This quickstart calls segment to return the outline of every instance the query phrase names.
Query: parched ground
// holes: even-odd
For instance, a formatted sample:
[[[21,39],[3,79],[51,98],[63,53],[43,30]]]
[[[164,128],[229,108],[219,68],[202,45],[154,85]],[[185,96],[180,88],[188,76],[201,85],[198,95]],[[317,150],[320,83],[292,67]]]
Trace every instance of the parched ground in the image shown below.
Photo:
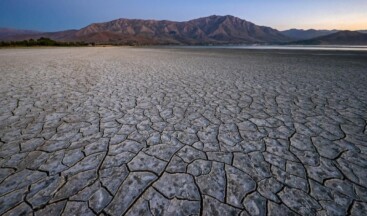
[[[258,51],[207,49],[105,48],[1,49],[0,57],[0,215],[18,215],[22,213],[40,215],[239,215],[367,215],[367,53],[299,51]]]

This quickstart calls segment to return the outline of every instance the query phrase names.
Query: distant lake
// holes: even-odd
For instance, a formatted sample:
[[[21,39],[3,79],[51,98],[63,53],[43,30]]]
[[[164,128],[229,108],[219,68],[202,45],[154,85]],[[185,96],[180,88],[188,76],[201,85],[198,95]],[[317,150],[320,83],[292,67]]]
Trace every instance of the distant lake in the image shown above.
[[[266,50],[318,50],[323,51],[321,50],[330,51],[367,51],[367,46],[356,46],[332,45],[309,45],[305,46],[295,45],[294,46],[288,45],[228,45],[218,46],[214,45],[216,46],[179,46],[177,47],[192,48],[206,48],[237,49],[245,49]]]

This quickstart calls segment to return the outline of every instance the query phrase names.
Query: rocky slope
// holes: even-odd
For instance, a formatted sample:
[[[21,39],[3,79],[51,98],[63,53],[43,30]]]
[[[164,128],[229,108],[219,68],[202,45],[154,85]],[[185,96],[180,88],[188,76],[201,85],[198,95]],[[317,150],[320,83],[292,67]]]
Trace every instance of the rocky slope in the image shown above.
[[[159,21],[155,20],[123,19],[119,19],[103,23],[95,23],[78,30],[72,30],[60,32],[46,33],[28,35],[26,34],[15,37],[18,39],[28,39],[32,37],[48,37],[54,40],[69,41],[81,41],[101,43],[124,44],[243,44],[266,43],[278,43],[291,41],[290,39],[282,34],[278,31],[269,27],[259,26],[245,20],[232,16],[211,16],[183,22],[178,22],[163,20]],[[7,37],[3,37],[4,40],[11,40],[14,38],[8,35]]]

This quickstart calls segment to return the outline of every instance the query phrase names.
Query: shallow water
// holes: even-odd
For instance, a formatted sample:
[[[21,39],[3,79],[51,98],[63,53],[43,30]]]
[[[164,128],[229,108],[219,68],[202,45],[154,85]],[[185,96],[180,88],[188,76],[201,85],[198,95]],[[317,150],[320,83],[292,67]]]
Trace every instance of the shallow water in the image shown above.
[[[218,48],[239,49],[246,49],[267,50],[318,50],[323,51],[321,50],[330,51],[367,51],[367,46],[354,46],[334,45],[306,46],[302,46],[296,45],[298,46],[284,45],[228,45],[224,46],[183,46],[186,48]]]

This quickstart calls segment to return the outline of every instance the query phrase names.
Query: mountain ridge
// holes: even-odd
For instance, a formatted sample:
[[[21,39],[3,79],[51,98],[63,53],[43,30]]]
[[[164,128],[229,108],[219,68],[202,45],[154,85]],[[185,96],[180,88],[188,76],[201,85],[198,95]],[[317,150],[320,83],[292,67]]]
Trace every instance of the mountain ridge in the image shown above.
[[[36,36],[43,37],[48,37],[54,40],[69,41],[82,41],[100,43],[123,44],[141,44],[145,45],[166,44],[175,44],[179,45],[184,44],[190,45],[203,44],[251,44],[256,43],[263,44],[289,42],[291,39],[285,36],[275,29],[264,26],[259,26],[251,22],[229,15],[223,16],[214,15],[207,17],[203,17],[187,21],[177,22],[178,21],[159,20],[127,19],[123,18],[101,23],[93,23],[85,27],[78,30],[70,30],[57,32],[34,34],[17,35],[16,39],[29,39]],[[13,37],[2,37],[0,34],[0,40],[11,40]]]
[[[367,34],[356,31],[350,31],[346,30],[344,31],[338,31],[338,32],[323,36],[317,37],[312,39],[296,41],[297,42],[293,42],[290,44],[305,45],[367,45]]]
[[[308,29],[297,29],[294,28],[282,31],[281,32],[281,33],[287,36],[296,40],[305,40],[314,38],[338,32],[338,30],[326,30]]]
[[[287,30],[281,31],[281,33],[295,40],[306,40],[315,38],[328,35],[331,34],[341,31],[345,31],[346,30],[331,29],[333,30],[319,29],[301,29],[293,28]],[[355,30],[358,32],[363,33],[367,33],[367,30]]]

